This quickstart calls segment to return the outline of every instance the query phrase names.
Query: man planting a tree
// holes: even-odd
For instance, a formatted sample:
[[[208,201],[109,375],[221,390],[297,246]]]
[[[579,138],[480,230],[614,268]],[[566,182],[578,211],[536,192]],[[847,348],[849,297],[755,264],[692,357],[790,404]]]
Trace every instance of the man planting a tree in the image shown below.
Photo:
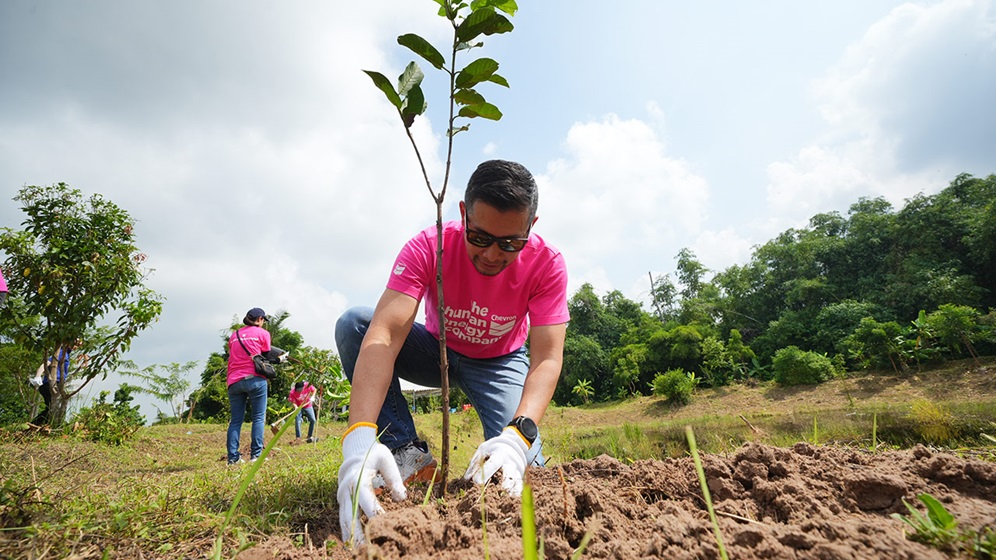
[[[485,441],[479,446],[464,477],[481,484],[501,470],[502,486],[514,495],[520,494],[526,464],[543,465],[537,426],[549,405],[560,374],[568,315],[566,267],[561,253],[530,230],[537,221],[538,193],[534,178],[521,164],[495,159],[481,163],[470,178],[460,209],[461,220],[443,224],[443,276],[449,380],[465,392],[482,420]],[[400,378],[421,385],[439,387],[439,327],[436,286],[437,228],[432,226],[411,239],[400,252],[376,309],[351,308],[337,321],[335,337],[344,371],[352,385],[348,428],[343,436],[343,462],[339,472],[338,500],[344,541],[363,539],[354,502],[370,517],[383,511],[374,493],[374,486],[386,486],[396,501],[406,497],[405,483],[432,480],[437,465],[425,442],[419,439],[400,385]],[[425,325],[414,321],[423,297],[427,308]]]

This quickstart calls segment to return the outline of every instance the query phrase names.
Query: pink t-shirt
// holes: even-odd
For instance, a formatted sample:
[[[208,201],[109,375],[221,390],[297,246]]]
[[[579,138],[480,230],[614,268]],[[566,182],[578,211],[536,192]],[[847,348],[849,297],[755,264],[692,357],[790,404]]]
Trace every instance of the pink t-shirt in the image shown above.
[[[507,354],[522,347],[528,335],[529,325],[540,326],[566,323],[569,319],[566,291],[567,283],[566,267],[562,254],[536,234],[531,234],[529,241],[516,259],[496,276],[485,276],[475,269],[466,249],[461,220],[444,223],[443,270],[447,331],[447,347],[471,358],[490,358]],[[396,260],[387,287],[425,302],[427,331],[439,337],[435,275],[437,227],[431,226],[414,237],[403,247]]]
[[[293,388],[289,391],[288,400],[295,406],[305,405],[301,408],[308,408],[312,407],[313,398],[317,388],[306,382],[300,392]]]
[[[229,354],[227,380],[229,386],[245,378],[255,375],[255,368],[251,356],[269,351],[271,346],[271,334],[263,328],[252,325],[240,328],[230,336],[229,345]],[[242,342],[245,346],[248,353],[242,348],[235,333],[240,335]]]
[[[2,273],[2,270],[0,270],[0,292],[8,292],[8,288]]]

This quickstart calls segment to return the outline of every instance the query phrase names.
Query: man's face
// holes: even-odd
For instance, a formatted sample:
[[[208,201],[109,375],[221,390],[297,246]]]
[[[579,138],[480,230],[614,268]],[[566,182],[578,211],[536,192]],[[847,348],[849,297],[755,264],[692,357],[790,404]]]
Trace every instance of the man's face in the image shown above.
[[[502,212],[483,202],[476,202],[470,209],[461,200],[460,209],[465,228],[464,242],[471,260],[476,270],[487,276],[496,276],[517,258],[521,251],[504,251],[501,247],[520,247],[525,244],[520,240],[527,238],[530,230],[537,218],[531,220],[527,210]],[[485,242],[490,238],[494,238],[494,242],[485,247],[478,246],[468,241],[468,233],[479,242]]]

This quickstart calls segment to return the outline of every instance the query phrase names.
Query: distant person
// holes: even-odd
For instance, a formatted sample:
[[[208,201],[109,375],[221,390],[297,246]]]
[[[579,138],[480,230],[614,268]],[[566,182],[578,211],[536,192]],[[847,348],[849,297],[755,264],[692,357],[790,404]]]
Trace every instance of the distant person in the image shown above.
[[[307,443],[312,443],[317,440],[314,436],[314,432],[317,420],[313,406],[314,397],[317,391],[316,387],[305,381],[297,381],[288,396],[288,400],[296,407],[301,406],[303,407],[296,416],[295,421],[295,433],[298,440],[301,438],[301,432],[302,418],[306,418],[309,424],[308,432]]]
[[[252,356],[259,354],[268,354],[271,349],[271,334],[262,327],[267,320],[265,312],[257,307],[249,310],[243,320],[245,326],[232,333],[229,340],[229,355],[227,373],[228,394],[231,412],[231,418],[227,434],[227,460],[229,465],[244,463],[240,451],[240,435],[246,412],[247,404],[251,411],[251,432],[250,461],[255,461],[261,455],[263,447],[268,391],[268,379],[256,373]]]
[[[537,220],[538,188],[529,170],[517,163],[492,159],[479,165],[471,177],[459,207],[461,220],[445,223],[442,230],[444,300],[447,316],[447,350],[451,384],[463,390],[478,413],[486,440],[478,448],[464,477],[483,485],[500,469],[504,486],[512,495],[519,495],[527,464],[543,465],[537,426],[549,405],[561,371],[568,313],[566,265],[560,252],[530,230]],[[376,308],[351,308],[336,323],[335,337],[344,372],[351,383],[348,427],[342,438],[343,455],[337,496],[344,542],[364,540],[352,510],[357,502],[368,518],[382,511],[374,492],[374,483],[386,485],[395,500],[405,499],[405,484],[434,479],[437,463],[417,432],[399,380],[439,388],[439,327],[436,282],[437,227],[431,226],[412,238],[401,250]],[[424,297],[426,324],[414,322]]]
[[[8,288],[1,269],[0,269],[0,307],[2,307],[5,302],[8,295]]]
[[[35,378],[29,380],[43,398],[43,407],[30,424],[38,426],[51,424],[52,385],[53,381],[57,384],[66,381],[70,374],[70,364],[73,351],[82,346],[82,341],[77,340],[65,347],[60,347],[55,356],[51,356],[43,362],[36,372]],[[81,366],[85,367],[90,357],[84,354],[80,358]],[[54,380],[52,376],[50,372],[54,372]]]

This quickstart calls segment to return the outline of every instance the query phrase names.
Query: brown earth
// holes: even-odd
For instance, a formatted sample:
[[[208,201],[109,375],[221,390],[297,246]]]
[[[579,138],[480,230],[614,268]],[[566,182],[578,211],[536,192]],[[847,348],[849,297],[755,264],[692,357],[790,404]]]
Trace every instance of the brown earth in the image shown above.
[[[801,442],[790,449],[748,443],[729,456],[706,455],[702,461],[728,557],[739,559],[774,558],[946,558],[946,553],[906,538],[907,525],[890,515],[894,513],[909,514],[902,500],[922,506],[915,496],[925,491],[940,500],[959,522],[960,529],[980,532],[985,526],[996,528],[996,463],[968,460],[921,446],[906,451],[873,452],[837,447],[816,447]],[[528,475],[534,492],[537,534],[542,538],[546,559],[570,558],[588,532],[591,536],[582,558],[719,558],[717,542],[691,458],[636,462],[629,466],[606,455],[590,460],[576,460],[553,468],[531,469]],[[451,482],[447,499],[423,507],[420,495],[400,504],[386,504],[388,512],[371,520],[366,527],[368,542],[354,553],[356,558],[468,559],[495,558],[523,558],[519,500],[510,497],[494,484],[483,489],[459,480]],[[240,554],[239,559],[354,558],[340,545],[326,550],[297,548],[287,539],[272,539]]]
[[[962,550],[942,550],[908,539],[909,526],[891,515],[909,515],[904,500],[925,511],[917,496],[925,492],[939,499],[958,521],[960,530],[981,533],[996,529],[996,463],[920,446],[908,450],[872,452],[857,448],[799,443],[788,449],[750,442],[727,455],[704,455],[702,461],[728,558],[816,558],[823,559],[972,557]],[[721,556],[692,458],[645,460],[628,465],[605,455],[589,460],[577,460],[544,469],[530,469],[527,475],[534,493],[536,527],[547,559],[571,558],[587,534],[590,538],[580,558],[709,558]],[[447,497],[422,506],[424,492],[413,490],[405,503],[384,502],[387,512],[366,524],[367,544],[352,552],[338,540],[338,520],[335,512],[315,523],[304,548],[284,536],[269,539],[237,556],[242,560],[318,558],[507,559],[523,558],[520,500],[508,496],[494,484],[483,489],[457,479],[449,484]],[[966,368],[921,378],[881,376],[825,384],[818,389],[725,389],[724,399],[699,399],[691,414],[746,412],[833,404],[849,393],[865,402],[901,403],[921,394],[941,400],[993,394],[992,367]]]

